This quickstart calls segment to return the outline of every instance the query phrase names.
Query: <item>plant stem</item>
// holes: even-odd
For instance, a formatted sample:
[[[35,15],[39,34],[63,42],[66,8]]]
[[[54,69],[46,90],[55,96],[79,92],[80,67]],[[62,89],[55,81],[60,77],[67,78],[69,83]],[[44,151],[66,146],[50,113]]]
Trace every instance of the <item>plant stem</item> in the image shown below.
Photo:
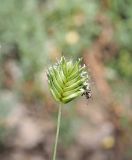
[[[62,107],[60,103],[59,107],[58,112],[57,127],[56,136],[55,141],[53,153],[53,157],[52,160],[56,160],[56,156],[57,148],[58,140],[60,127],[61,117],[61,109]]]

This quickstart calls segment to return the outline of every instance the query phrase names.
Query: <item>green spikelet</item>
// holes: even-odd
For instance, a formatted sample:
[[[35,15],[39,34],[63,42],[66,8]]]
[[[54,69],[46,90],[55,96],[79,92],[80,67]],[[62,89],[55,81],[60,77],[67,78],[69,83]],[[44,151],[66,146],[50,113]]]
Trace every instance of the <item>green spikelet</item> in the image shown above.
[[[53,66],[49,68],[47,74],[49,86],[51,92],[56,101],[64,103],[67,103],[71,101],[77,97],[85,93],[86,88],[90,87],[89,86],[88,79],[89,81],[88,73],[87,73],[85,65],[82,68],[81,63],[81,59],[79,59],[74,63],[70,60],[71,61],[67,61],[64,56],[63,56],[60,61]]]

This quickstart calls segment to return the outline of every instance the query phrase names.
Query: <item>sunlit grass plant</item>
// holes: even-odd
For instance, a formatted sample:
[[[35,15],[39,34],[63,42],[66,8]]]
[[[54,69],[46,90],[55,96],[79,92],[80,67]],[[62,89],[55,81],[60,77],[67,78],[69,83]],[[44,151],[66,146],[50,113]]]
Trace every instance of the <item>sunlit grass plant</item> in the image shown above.
[[[53,157],[52,160],[55,160],[56,158],[57,145],[58,141],[59,131],[61,119],[61,113],[62,105],[67,103],[71,101],[77,97],[81,95],[85,95],[88,99],[90,96],[89,81],[89,77],[85,65],[83,65],[82,67],[81,62],[83,60],[79,59],[74,63],[72,60],[66,60],[64,56],[59,61],[48,69],[47,74],[49,87],[52,94],[54,98],[59,104],[58,115],[57,128],[55,142],[53,153]]]

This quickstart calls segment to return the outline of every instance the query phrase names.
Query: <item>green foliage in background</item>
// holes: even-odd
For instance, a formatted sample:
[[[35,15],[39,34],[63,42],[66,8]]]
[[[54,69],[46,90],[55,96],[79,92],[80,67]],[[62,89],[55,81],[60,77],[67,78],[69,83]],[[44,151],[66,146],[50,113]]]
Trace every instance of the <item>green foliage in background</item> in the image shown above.
[[[44,27],[42,24],[42,15],[39,14],[38,5],[36,0],[24,0],[20,1],[16,0],[6,0],[2,1],[2,0],[0,2],[0,19],[1,23],[0,28],[0,39],[1,51],[4,55],[4,51],[7,50],[8,46],[17,46],[21,60],[20,66],[21,66],[24,72],[25,78],[27,78],[33,74],[37,71],[40,70],[45,63],[47,58],[45,48],[44,49],[45,37]]]
[[[132,1],[130,0],[117,0],[115,1],[111,1],[110,3],[110,7],[108,11],[112,21],[110,22],[112,22],[115,29],[115,38],[119,48],[119,55],[117,60],[115,59],[113,60],[114,64],[114,66],[123,77],[123,78],[131,81],[132,79]]]
[[[17,106],[17,102],[18,102],[16,98],[11,92],[6,91],[4,92],[3,90],[3,93],[0,93],[0,144],[1,146],[4,141],[5,139],[6,141],[6,137],[10,132],[11,134],[11,130],[9,130],[9,126],[8,125],[7,120],[13,112],[13,111]]]
[[[70,56],[72,54],[76,55],[80,53],[83,49],[89,46],[94,38],[98,35],[100,29],[96,23],[95,19],[97,12],[99,8],[98,2],[94,0],[83,1],[83,3],[79,0],[72,0],[68,1],[66,0],[52,1],[24,0],[20,1],[16,0],[0,0],[0,19],[1,23],[0,28],[0,39],[1,51],[3,54],[5,50],[7,50],[8,46],[16,46],[18,50],[21,60],[20,66],[22,67],[26,80],[34,75],[33,74],[42,69],[46,63],[48,58],[52,58],[56,52],[62,51],[62,50]]]
[[[45,1],[39,0],[24,0],[20,1],[16,0],[0,0],[0,19],[1,23],[0,28],[0,40],[1,52],[0,56],[5,53],[5,50],[9,49],[9,46],[13,46],[17,47],[21,60],[20,65],[24,73],[24,79],[28,79],[33,77],[35,73],[42,70],[47,63],[49,59],[54,59],[63,50],[68,57],[72,55],[76,57],[77,55],[81,54],[84,49],[89,47],[99,34],[101,30],[101,28],[96,19],[98,14],[100,11],[101,1],[93,0],[83,0],[83,4],[81,0],[49,0]],[[114,26],[115,30],[115,37],[120,49],[119,50],[119,59],[114,63],[118,65],[114,66],[124,78],[131,79],[132,77],[131,68],[132,54],[131,56],[132,48],[131,44],[132,40],[132,9],[131,11],[132,4],[132,0],[117,0],[115,1],[109,1],[109,6],[106,11],[111,18],[111,21]],[[124,61],[124,57],[128,56],[127,61],[127,66],[122,64]],[[125,59],[126,64],[126,58]]]
[[[54,41],[54,42],[58,48],[60,48],[66,53],[70,55],[75,55],[80,54],[82,50],[90,46],[91,42],[96,38],[100,31],[100,28],[96,21],[96,16],[99,10],[99,5],[98,1],[94,0],[84,0],[82,4],[82,0],[56,0],[54,5],[50,6],[44,14],[45,18],[44,17],[44,22],[46,29],[47,34],[48,32],[49,40]],[[52,4],[52,1],[49,1],[49,5]]]

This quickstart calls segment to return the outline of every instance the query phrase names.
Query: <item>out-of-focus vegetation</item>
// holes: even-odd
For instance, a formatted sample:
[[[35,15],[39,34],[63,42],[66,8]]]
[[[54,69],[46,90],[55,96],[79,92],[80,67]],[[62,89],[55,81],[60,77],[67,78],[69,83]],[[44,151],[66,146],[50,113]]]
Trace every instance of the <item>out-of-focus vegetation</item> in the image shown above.
[[[74,0],[70,1],[44,1],[28,0],[30,1],[23,0],[20,2],[16,0],[8,1],[10,0],[6,0],[1,2],[0,9],[0,15],[1,23],[0,30],[1,52],[1,56],[9,51],[14,46],[19,54],[21,60],[20,65],[22,66],[24,74],[26,79],[33,76],[32,74],[37,71],[43,68],[49,58],[55,58],[59,53],[63,52],[70,55],[77,55],[81,54],[84,49],[89,47],[92,42],[96,39],[99,34],[101,30],[101,26],[97,22],[97,14],[99,14],[101,7],[101,1],[91,0],[88,1],[84,0],[83,3],[79,0],[75,1]],[[132,48],[131,42],[132,28],[132,21],[131,0],[118,0],[116,1],[108,1],[108,7],[106,8],[106,12],[111,20],[112,23],[115,30],[115,38],[119,48],[118,55],[118,60],[115,59],[112,61],[115,68],[118,69],[119,73],[124,77],[131,80],[132,76],[132,68],[131,64],[132,58],[131,54]],[[114,60],[116,61],[114,64]]]
[[[132,47],[131,43],[132,39],[132,10],[131,12],[132,1],[130,0],[119,0],[115,1],[109,1],[108,15],[109,15],[112,21],[115,31],[115,38],[119,48],[118,55],[118,59],[113,59],[112,63],[114,63],[113,66],[113,67],[117,69],[123,78],[131,81],[132,79]]]
[[[45,71],[48,67],[50,63],[54,61],[63,54],[67,57],[71,57],[75,59],[82,56],[87,49],[91,49],[93,45],[100,36],[104,28],[103,27],[102,23],[106,23],[105,18],[109,21],[110,26],[113,33],[112,39],[115,46],[109,46],[112,48],[116,48],[113,55],[108,55],[108,59],[104,58],[102,63],[110,70],[106,72],[111,71],[115,77],[112,79],[111,72],[107,73],[112,80],[113,90],[116,97],[131,110],[131,101],[127,102],[127,98],[131,99],[132,66],[132,0],[85,0],[20,0],[22,1],[14,0],[0,0],[0,135],[2,140],[6,134],[7,122],[6,118],[13,110],[16,103],[21,102],[26,104],[28,109],[33,105],[39,110],[38,106],[53,105],[47,91],[47,87],[45,81]],[[64,122],[62,122],[62,128],[61,143],[70,144],[74,136],[76,128],[74,124],[77,119],[76,113],[69,115],[67,115],[68,110],[64,116]],[[126,139],[129,138],[131,129],[129,129],[131,122],[130,117],[126,117],[124,116],[119,123],[123,124],[123,128],[128,134]],[[129,160],[132,158],[131,154],[126,152],[125,157]],[[132,148],[132,144],[130,142],[129,145],[128,150]],[[126,144],[131,141],[125,140]],[[15,99],[9,98],[15,96]]]

